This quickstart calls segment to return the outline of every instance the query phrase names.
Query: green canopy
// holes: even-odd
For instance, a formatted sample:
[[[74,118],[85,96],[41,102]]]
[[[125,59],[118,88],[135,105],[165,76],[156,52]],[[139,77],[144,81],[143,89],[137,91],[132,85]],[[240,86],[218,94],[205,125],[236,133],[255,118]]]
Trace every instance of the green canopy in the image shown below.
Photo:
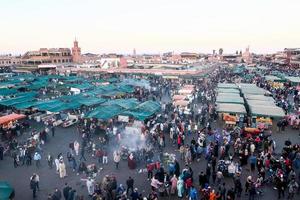
[[[221,113],[225,113],[242,114],[247,114],[246,110],[244,105],[240,104],[221,103],[217,103],[217,112]]]
[[[154,113],[146,112],[142,112],[130,111],[126,111],[122,113],[123,114],[121,115],[130,116],[138,120],[143,121],[148,118],[152,116],[153,114]]]
[[[138,100],[134,98],[129,98],[131,99],[117,99],[108,101],[102,104],[102,105],[107,106],[111,106],[116,105],[121,107],[125,109],[131,109],[135,107],[140,104],[139,103]]]
[[[104,93],[100,94],[103,96],[108,97],[112,97],[126,94],[124,92],[113,90],[115,91],[108,91]]]
[[[102,106],[95,109],[96,110],[91,111],[86,114],[85,118],[95,118],[99,119],[106,120],[110,119],[118,115],[124,111],[125,110],[121,107],[117,105],[111,105],[107,106]]]
[[[84,98],[83,95],[83,93],[79,93],[81,94],[73,95],[66,95],[59,97],[60,100],[65,101],[69,101],[80,100]]]
[[[17,93],[18,91],[15,89],[1,88],[0,91],[0,96],[12,95]]]
[[[26,109],[34,106],[37,102],[38,101],[30,101],[28,102],[22,102],[14,105],[15,108],[18,109]]]
[[[116,82],[120,79],[113,77],[111,78],[110,78],[106,81],[108,82],[112,82],[110,83]]]
[[[15,98],[7,99],[0,101],[0,104],[6,106],[12,106],[16,104],[18,104],[24,102],[28,102],[33,100],[36,98],[29,96],[23,96]]]
[[[238,86],[236,84],[232,83],[218,83],[217,87],[220,88],[229,88],[238,89]]]
[[[55,100],[41,101],[37,102],[33,107],[34,107],[40,110],[44,110],[46,111],[57,106],[63,105],[64,103],[56,99]]]
[[[267,93],[269,92],[265,90],[256,86],[255,84],[248,84],[240,83],[239,86],[240,87],[242,92],[244,95],[247,94],[262,95],[266,94]]]
[[[133,111],[137,111],[146,112],[153,113],[158,112],[161,108],[161,106],[159,102],[153,101],[147,101],[145,102],[144,102],[140,104],[133,109]]]
[[[297,83],[296,84],[300,83],[300,77],[286,76],[285,78],[293,83]]]
[[[86,90],[91,88],[94,87],[94,86],[88,83],[84,83],[82,84],[70,84],[66,85],[69,87],[76,88],[82,90]]]
[[[274,102],[274,99],[272,97],[261,95],[255,95],[249,94],[245,94],[244,97],[248,100],[252,100],[267,101]]]
[[[219,93],[234,93],[238,94],[241,92],[237,89],[231,88],[218,88],[217,91]]]
[[[0,200],[8,200],[11,196],[14,191],[14,190],[10,184],[4,181],[0,181]]]
[[[92,106],[94,105],[103,103],[107,101],[106,99],[93,97],[88,97],[90,98],[83,98],[78,100],[77,102],[83,105],[88,106]]]
[[[110,85],[98,86],[97,89],[104,91],[112,91],[117,89],[117,87],[113,84],[108,84]]]
[[[282,108],[276,106],[258,105],[250,105],[249,107],[252,115],[257,116],[267,117],[271,117],[280,118],[285,116],[285,114]]]
[[[130,116],[141,121],[142,121],[150,117],[161,109],[161,107],[160,103],[153,101],[148,101],[144,102],[135,107],[134,109],[128,110],[122,113],[122,115],[129,116]]]
[[[277,105],[273,102],[275,101],[270,101],[256,100],[252,100],[248,99],[247,102],[248,105],[254,105],[252,106],[260,105],[271,106],[275,106]]]
[[[217,97],[232,98],[240,98],[241,97],[240,94],[236,93],[218,93]]]
[[[59,112],[72,109],[76,109],[80,107],[81,104],[76,102],[71,102],[69,103],[63,103],[53,107],[49,107],[47,110],[47,111],[54,112]]]
[[[216,100],[217,103],[229,103],[240,104],[244,104],[244,99],[242,97],[236,98],[237,97],[231,98],[233,97],[220,96],[220,97],[218,96]]]
[[[132,86],[128,85],[121,85],[119,86],[118,87],[118,91],[127,93],[131,93],[134,92],[134,88]]]

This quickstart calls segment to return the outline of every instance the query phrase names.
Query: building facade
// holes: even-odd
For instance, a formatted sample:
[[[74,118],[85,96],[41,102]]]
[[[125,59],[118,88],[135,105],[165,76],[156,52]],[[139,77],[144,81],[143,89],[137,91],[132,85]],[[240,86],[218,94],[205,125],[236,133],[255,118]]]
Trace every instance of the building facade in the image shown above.
[[[300,48],[286,48],[285,47],[284,52],[286,56],[286,61],[289,66],[295,68],[299,68],[300,66]]]
[[[51,49],[44,48],[39,49],[41,50],[35,51],[29,51],[25,53],[22,57],[22,64],[25,65],[31,65],[50,64],[63,64],[70,63],[72,62],[72,58],[71,51],[69,48],[49,48]]]
[[[21,58],[19,57],[8,55],[0,55],[0,67],[8,67],[16,65],[20,65],[21,63]]]

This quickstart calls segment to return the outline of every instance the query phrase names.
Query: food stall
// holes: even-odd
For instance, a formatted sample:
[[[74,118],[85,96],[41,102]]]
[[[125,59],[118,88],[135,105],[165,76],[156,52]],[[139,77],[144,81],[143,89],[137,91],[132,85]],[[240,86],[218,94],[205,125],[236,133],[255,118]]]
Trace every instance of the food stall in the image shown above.
[[[222,119],[223,119],[227,128],[234,128],[234,127],[240,120],[241,119],[245,118],[244,117],[247,113],[245,108],[244,105],[240,104],[221,103],[217,103],[217,111]]]
[[[27,116],[22,114],[18,114],[12,113],[14,114],[10,114],[5,116],[0,117],[0,126],[6,129],[8,129],[12,127],[17,120],[22,119],[26,117]]]

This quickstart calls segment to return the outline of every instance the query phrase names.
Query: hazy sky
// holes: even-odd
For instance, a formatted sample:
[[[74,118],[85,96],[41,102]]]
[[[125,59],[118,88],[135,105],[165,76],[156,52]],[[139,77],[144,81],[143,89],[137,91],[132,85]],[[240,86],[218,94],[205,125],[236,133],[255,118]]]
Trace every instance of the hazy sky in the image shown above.
[[[134,47],[138,53],[161,53],[167,51],[175,51],[212,52],[213,49],[223,48],[225,53],[231,53],[244,48],[250,44],[250,50],[257,52],[273,52],[288,47],[300,47],[300,0],[153,0],[149,1],[143,0],[0,0],[0,53],[22,53],[28,50],[35,50],[41,47],[71,47],[76,35],[83,52],[104,53],[104,52],[131,53]]]

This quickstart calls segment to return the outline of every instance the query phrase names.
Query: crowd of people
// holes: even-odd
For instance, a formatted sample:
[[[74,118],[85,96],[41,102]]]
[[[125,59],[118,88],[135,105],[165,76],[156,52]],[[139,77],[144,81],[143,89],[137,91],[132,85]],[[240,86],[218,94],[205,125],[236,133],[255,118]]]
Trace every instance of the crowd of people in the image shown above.
[[[245,196],[251,200],[264,195],[266,188],[276,191],[278,199],[285,198],[292,199],[299,196],[300,171],[300,145],[295,141],[286,140],[283,148],[279,150],[273,137],[271,130],[262,131],[259,135],[246,135],[242,129],[229,130],[218,125],[220,121],[216,108],[216,87],[219,82],[233,83],[240,76],[225,68],[219,67],[205,79],[174,81],[154,78],[149,81],[154,89],[150,90],[141,88],[131,96],[141,100],[150,99],[160,101],[162,106],[160,115],[147,120],[142,127],[141,137],[144,142],[140,149],[129,150],[122,146],[124,124],[120,123],[115,119],[104,122],[93,120],[81,119],[77,125],[78,138],[67,144],[69,150],[55,156],[51,154],[43,155],[42,147],[48,143],[47,137],[55,137],[55,127],[50,125],[42,131],[32,131],[31,138],[25,143],[19,143],[15,136],[10,140],[11,149],[15,150],[12,155],[15,168],[21,165],[31,165],[31,159],[35,162],[36,168],[40,168],[40,160],[46,159],[50,170],[55,166],[55,171],[62,180],[67,176],[77,175],[80,182],[86,186],[89,197],[94,200],[102,199],[111,200],[109,199],[156,200],[164,197],[181,198],[188,198],[192,200],[231,200],[241,198]],[[258,76],[254,79],[240,81],[254,83],[258,86],[270,91],[277,104],[285,110],[287,116],[292,113],[297,115],[299,120],[299,94],[297,88],[287,83],[283,88],[274,88],[262,77]],[[136,177],[130,177],[126,180],[119,180],[117,174],[101,175],[102,169],[113,163],[116,169],[123,172],[127,170],[141,169],[137,177],[147,173],[143,179],[148,182],[149,188],[143,188],[136,185]],[[186,109],[174,106],[170,100],[171,96],[186,84],[194,84],[193,99]],[[62,191],[58,188],[48,195],[48,200],[58,200],[63,198],[67,200],[84,199],[84,195],[78,193],[76,189],[66,183]],[[39,188],[39,176],[35,173],[30,178],[30,186],[35,199]],[[287,117],[278,121],[277,125],[280,131],[285,131],[291,120]],[[177,155],[166,160],[164,155],[168,150]],[[0,145],[0,161],[3,156],[4,147]],[[122,165],[124,159],[129,166]],[[91,162],[89,158],[93,158]]]

